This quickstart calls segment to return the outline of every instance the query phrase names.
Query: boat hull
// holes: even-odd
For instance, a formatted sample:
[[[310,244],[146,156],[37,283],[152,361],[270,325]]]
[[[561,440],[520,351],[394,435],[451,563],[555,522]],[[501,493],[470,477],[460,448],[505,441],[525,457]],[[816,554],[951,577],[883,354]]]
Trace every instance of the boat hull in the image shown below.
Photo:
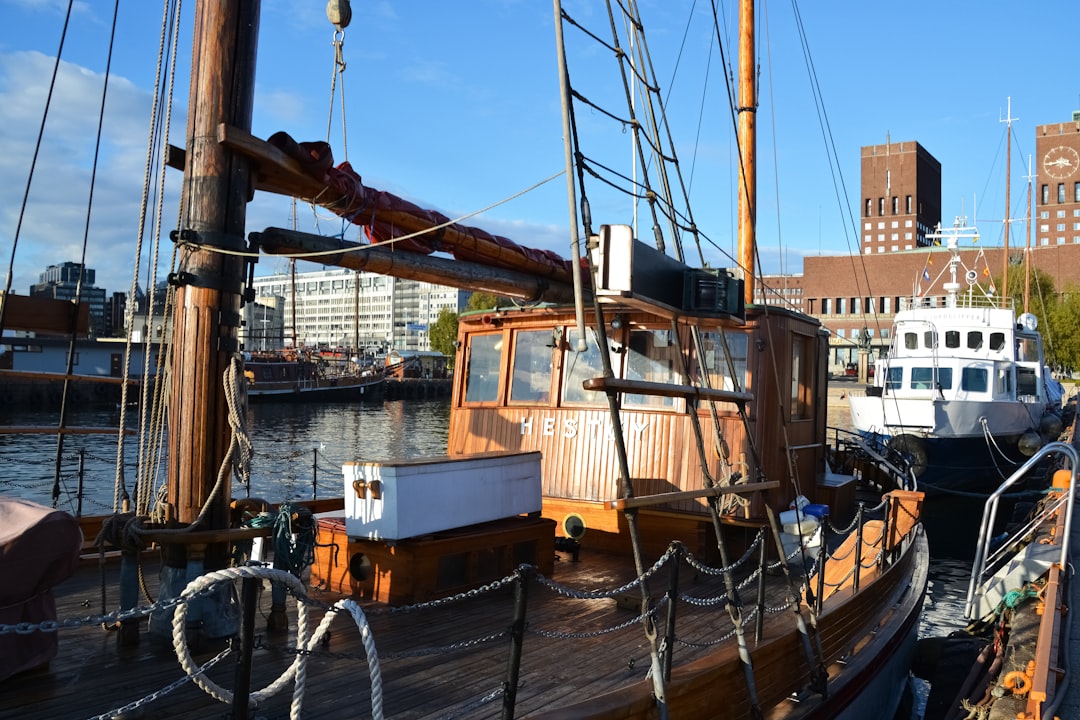
[[[862,433],[875,432],[884,435],[916,434],[923,437],[945,440],[973,438],[983,439],[987,434],[996,437],[1018,436],[1027,431],[1037,428],[1043,412],[1041,407],[1021,401],[943,400],[928,397],[912,398],[889,396],[852,395],[848,397],[854,430]]]
[[[1042,409],[1024,402],[936,401],[926,399],[884,398],[867,395],[848,395],[854,430],[906,455],[920,482],[920,488],[931,495],[940,490],[988,492],[997,486],[1002,473],[1008,474],[1027,458],[1020,446],[1037,438],[1040,445],[1048,440],[1038,433]]]
[[[278,387],[248,388],[248,399],[252,402],[353,402],[378,399],[382,393],[384,381],[380,379],[376,381],[353,382],[343,380],[319,385],[301,386],[291,383]]]
[[[904,558],[858,593],[839,602],[819,618],[816,629],[829,675],[827,695],[810,694],[795,701],[789,694],[794,674],[809,682],[809,668],[794,659],[803,657],[799,632],[793,628],[783,635],[766,638],[749,648],[756,689],[763,716],[772,720],[789,720],[797,718],[841,718],[892,717],[905,689],[928,575],[929,553],[925,536],[918,531]],[[717,717],[721,706],[725,718],[749,718],[755,715],[743,680],[744,670],[735,647],[726,649],[674,670],[666,688],[669,716],[688,719]],[[530,717],[546,720],[577,718],[597,720],[659,717],[650,682],[646,680],[559,710],[547,711]],[[879,622],[865,622],[874,617]]]

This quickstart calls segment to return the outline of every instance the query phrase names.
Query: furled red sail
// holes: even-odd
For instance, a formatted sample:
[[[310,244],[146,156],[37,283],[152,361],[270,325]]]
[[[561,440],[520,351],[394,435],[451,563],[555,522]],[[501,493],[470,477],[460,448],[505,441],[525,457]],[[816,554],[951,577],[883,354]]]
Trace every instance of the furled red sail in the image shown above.
[[[278,132],[266,141],[297,161],[308,175],[326,185],[331,191],[329,198],[311,198],[317,203],[355,224],[362,226],[372,243],[392,242],[395,249],[418,253],[448,252],[458,259],[524,272],[563,282],[571,282],[572,264],[554,252],[524,247],[505,237],[493,235],[478,228],[451,223],[448,217],[437,211],[422,208],[390,193],[365,187],[360,176],[347,161],[334,167],[331,147],[325,142],[297,142],[286,133]],[[415,233],[424,234],[399,240]]]

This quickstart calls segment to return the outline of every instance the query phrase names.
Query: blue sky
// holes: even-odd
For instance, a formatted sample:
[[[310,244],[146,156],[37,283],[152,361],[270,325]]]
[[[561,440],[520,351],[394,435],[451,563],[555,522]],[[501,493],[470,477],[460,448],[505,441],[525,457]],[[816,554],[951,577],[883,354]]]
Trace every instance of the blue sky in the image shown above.
[[[1003,0],[887,3],[862,0],[819,1],[798,6],[839,165],[831,170],[791,2],[760,4],[759,239],[764,270],[799,272],[804,255],[846,253],[858,246],[850,218],[859,206],[859,146],[917,139],[943,166],[943,220],[962,213],[979,223],[985,244],[1000,243],[1005,197],[1005,103],[1012,97],[1012,217],[1024,214],[1026,168],[1037,125],[1068,120],[1080,106],[1080,86],[1074,78],[1080,4],[1067,0],[1027,4]],[[356,1],[343,44],[347,146],[342,137],[339,93],[329,134],[338,161],[347,158],[368,184],[457,217],[499,204],[468,223],[569,257],[565,180],[560,177],[509,203],[501,201],[563,170],[563,159],[552,9],[550,0],[481,0],[416,2]],[[47,264],[79,259],[82,251],[91,163],[113,2],[87,0],[77,3],[16,254],[12,290],[24,294]],[[698,224],[716,244],[705,256],[714,265],[727,266],[734,247],[734,145],[707,1],[638,0],[657,77],[670,89],[669,116]],[[148,121],[162,10],[151,0],[122,1],[87,253],[99,286],[112,291],[130,288]],[[67,0],[0,0],[0,259],[6,273]],[[333,29],[325,18],[323,0],[263,0],[253,132],[262,138],[283,129],[299,140],[326,139],[329,111]],[[619,82],[607,56],[573,45],[570,75],[589,95],[605,95]],[[248,210],[248,230],[290,225],[290,202],[260,195]],[[629,202],[600,200],[592,206],[596,223],[630,222]],[[568,12],[602,30],[606,21],[602,3],[564,0]],[[300,229],[339,234],[342,223],[300,205]],[[182,146],[187,99],[186,78],[178,78],[171,143]],[[582,143],[630,159],[629,140],[610,130]],[[733,63],[734,4],[719,4],[728,63]],[[283,272],[284,261],[264,257],[256,273]],[[578,118],[585,132],[602,124],[586,114]],[[185,34],[179,49],[185,67],[192,43]],[[176,221],[174,203],[163,213],[166,230]],[[179,173],[171,173],[169,199],[174,201]],[[195,2],[183,3],[189,20]]]

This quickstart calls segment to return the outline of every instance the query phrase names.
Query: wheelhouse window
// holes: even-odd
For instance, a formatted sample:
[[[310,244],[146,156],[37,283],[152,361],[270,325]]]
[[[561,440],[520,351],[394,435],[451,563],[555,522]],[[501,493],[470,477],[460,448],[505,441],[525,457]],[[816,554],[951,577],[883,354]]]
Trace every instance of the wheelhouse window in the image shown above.
[[[936,332],[932,330],[924,331],[924,347],[928,349],[937,349],[937,336]]]
[[[887,390],[894,390],[898,389],[902,386],[903,372],[903,367],[890,367],[887,374],[885,386]]]
[[[510,393],[509,401],[514,402],[546,403],[549,401],[552,379],[552,350],[556,345],[553,334],[550,330],[531,330],[529,331],[517,331],[514,336]]]
[[[911,369],[910,388],[917,390],[948,390],[952,388],[952,368],[943,368],[923,367],[915,367]]]
[[[954,349],[960,347],[960,335],[959,331],[950,330],[945,332],[945,347]]]
[[[904,345],[905,349],[914,350],[918,348],[918,337],[917,333],[911,332],[906,332],[904,335]]]
[[[722,335],[718,332],[710,331],[701,333],[701,338],[704,355],[702,363],[709,377],[711,387],[731,391],[736,390],[741,391],[746,388],[747,353],[749,336],[741,332],[729,332]],[[731,356],[731,363],[734,367],[734,377],[732,377],[724,349],[725,340]]]
[[[813,386],[812,377],[814,361],[811,338],[797,335],[793,337],[791,371],[791,419],[796,420],[811,419],[813,406],[812,390]]]
[[[565,351],[564,371],[563,402],[572,404],[598,405],[607,402],[604,393],[585,390],[582,385],[585,380],[603,376],[603,366],[596,332],[590,328],[586,328],[586,349],[583,353],[577,351],[579,335],[576,328],[570,328],[568,332],[568,346]]]
[[[1005,345],[1005,334],[1002,332],[991,332],[989,344],[991,350],[995,351],[999,351],[1003,349]]]
[[[980,331],[969,331],[967,334],[967,348],[973,350],[981,349],[983,345],[983,333]]]
[[[1039,358],[1039,351],[1037,338],[1029,337],[1021,337],[1017,339],[1017,345],[1016,360],[1026,362],[1036,362]]]
[[[966,367],[962,369],[961,380],[961,389],[966,392],[986,392],[988,388],[988,374],[986,368],[980,367]]]
[[[672,341],[670,330],[635,329],[630,331],[626,355],[625,379],[672,384],[681,383],[676,345]],[[638,394],[626,394],[623,398],[623,404],[652,407],[671,407],[674,403],[674,398],[661,396]]]
[[[1023,396],[1025,395],[1035,397],[1038,395],[1038,387],[1036,374],[1034,368],[1018,366],[1016,369],[1017,379],[1017,394]]]
[[[493,402],[497,400],[500,380],[500,368],[503,337],[500,333],[471,336],[467,362],[465,402]]]
[[[911,369],[910,388],[916,390],[930,390],[933,386],[933,368],[929,367],[914,367]]]

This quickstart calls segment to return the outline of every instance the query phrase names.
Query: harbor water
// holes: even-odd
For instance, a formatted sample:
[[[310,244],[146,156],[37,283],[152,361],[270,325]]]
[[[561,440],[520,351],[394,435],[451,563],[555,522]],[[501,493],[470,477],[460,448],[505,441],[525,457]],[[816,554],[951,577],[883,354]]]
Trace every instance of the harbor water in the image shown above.
[[[249,494],[272,502],[339,495],[343,492],[341,465],[350,461],[372,461],[444,454],[448,435],[449,401],[441,400],[402,400],[357,404],[256,404],[248,411],[247,425],[254,451],[250,489],[233,482],[234,498]],[[963,626],[963,608],[981,503],[961,498],[954,507],[927,508],[930,513],[963,521],[946,533],[932,522],[928,528],[932,560],[929,584],[918,636],[940,636]],[[66,436],[61,453],[58,507],[74,513],[78,510],[79,467],[82,462],[82,514],[106,514],[113,508],[118,437],[114,434]],[[58,440],[49,434],[0,435],[0,493],[52,504]],[[0,425],[56,427],[58,413],[36,410],[0,408]],[[112,408],[78,411],[68,418],[71,427],[118,427],[119,411]],[[850,426],[842,385],[830,388],[829,425],[836,427]],[[140,449],[137,435],[125,439],[125,487],[133,488]],[[920,717],[928,690],[925,683],[914,679],[914,718]],[[137,424],[136,412],[128,413],[129,426]]]
[[[252,405],[247,414],[248,433],[253,449],[250,489],[233,481],[233,497],[254,496],[273,502],[343,494],[342,463],[381,460],[445,454],[449,417],[449,401],[443,400],[402,400],[355,404],[271,403]],[[82,489],[82,514],[97,515],[112,512],[116,481],[117,431],[107,434],[67,434],[60,453],[60,480],[57,506],[75,514],[79,507],[80,461]],[[0,493],[51,504],[56,474],[57,438],[50,434],[0,434]],[[29,409],[0,409],[0,425],[11,427],[57,427],[58,413]],[[70,412],[67,425],[73,428],[119,428],[120,410],[100,408]],[[129,434],[124,441],[124,486],[133,493],[140,450],[139,437]],[[136,413],[127,412],[127,426],[137,427]],[[157,474],[163,479],[166,471],[163,462]]]

